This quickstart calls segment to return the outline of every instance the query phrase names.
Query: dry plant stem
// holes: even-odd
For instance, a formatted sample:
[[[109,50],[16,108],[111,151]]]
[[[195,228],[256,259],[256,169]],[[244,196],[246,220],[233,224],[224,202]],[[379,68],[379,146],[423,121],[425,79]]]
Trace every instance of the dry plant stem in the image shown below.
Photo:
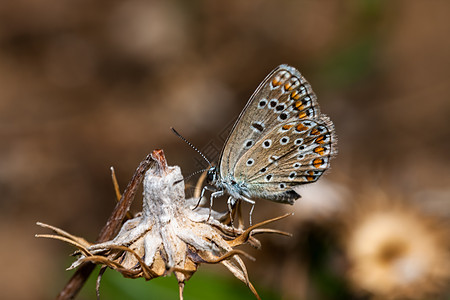
[[[50,234],[38,234],[34,236],[40,238],[47,238],[60,240],[62,241],[70,244],[73,245],[78,248],[83,255],[87,256],[91,256],[91,255],[88,249],[87,249],[75,241],[72,240],[68,238]],[[38,223],[38,225],[42,226],[47,224]]]
[[[112,167],[110,168],[111,172],[111,175],[114,188],[116,195],[117,201],[120,201],[121,197],[121,195],[117,179],[115,173],[114,167]]]
[[[118,203],[121,199],[122,195],[121,196],[119,185],[116,177],[114,168],[112,166],[111,169],[111,175],[114,188],[116,196],[117,201]],[[126,219],[132,219],[133,217],[129,210],[126,215]]]
[[[282,235],[290,237],[292,237],[292,234],[287,232],[282,231],[273,229],[256,229],[252,231],[252,236],[257,235],[255,234],[268,233],[273,233]]]
[[[96,292],[97,300],[100,300],[100,293],[99,288],[100,290],[100,285],[102,277],[105,272],[107,268],[107,266],[102,266],[99,272],[99,274],[96,281]]]
[[[243,233],[233,240],[228,242],[228,244],[232,247],[243,244],[244,243],[248,240],[252,231],[257,229],[257,228],[267,224],[287,217],[293,214],[289,213],[288,214],[268,220],[261,222],[250,227],[246,229]],[[273,232],[278,233],[289,236],[290,234],[275,230],[269,230],[266,232]],[[259,232],[263,232],[268,229],[263,229]]]
[[[184,284],[185,286],[184,282],[180,284],[179,285],[179,299],[181,300],[185,299],[183,298]]]
[[[128,185],[120,200],[117,204],[113,212],[109,218],[106,224],[101,231],[97,239],[96,243],[104,242],[109,240],[116,236],[121,227],[122,222],[128,211],[146,171],[150,166],[152,162],[151,156],[147,154],[147,157],[141,162]],[[85,263],[76,270],[75,274],[70,279],[63,289],[56,298],[58,300],[63,300],[72,299],[76,296],[95,267],[95,264],[91,263]]]
[[[91,244],[84,239],[73,235],[63,230],[58,228],[51,225],[45,224],[41,222],[40,222],[35,223],[39,226],[53,230],[56,233],[60,235],[60,236],[56,235],[40,234],[34,235],[37,237],[45,237],[58,239],[66,241],[69,240],[71,241],[68,243],[74,244],[77,248],[79,244],[80,245],[84,248],[88,248]]]

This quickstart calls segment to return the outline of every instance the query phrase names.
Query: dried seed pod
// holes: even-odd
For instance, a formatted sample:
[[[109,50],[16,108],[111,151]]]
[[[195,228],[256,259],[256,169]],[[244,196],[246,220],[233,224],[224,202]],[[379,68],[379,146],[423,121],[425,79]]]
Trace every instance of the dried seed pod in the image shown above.
[[[134,278],[143,277],[148,280],[173,272],[178,280],[181,299],[185,282],[195,273],[199,265],[203,263],[223,263],[236,277],[247,285],[259,300],[258,294],[248,279],[247,269],[239,254],[252,259],[249,255],[233,248],[247,242],[258,247],[259,243],[251,234],[264,233],[266,229],[256,229],[266,224],[285,217],[290,214],[256,224],[246,230],[234,228],[219,222],[215,217],[221,215],[213,211],[210,216],[209,210],[201,208],[192,211],[191,205],[195,200],[185,200],[183,177],[178,166],[169,167],[161,150],[155,150],[151,156],[155,163],[147,171],[144,179],[143,210],[133,218],[125,222],[115,238],[107,242],[92,244],[81,238],[72,235],[62,230],[52,226],[41,223],[37,225],[53,230],[57,235],[36,235],[42,237],[59,239],[74,245],[79,249],[79,257],[68,269],[73,269],[88,261],[106,266],[122,273],[124,277]],[[267,232],[274,232],[289,235],[283,232],[267,229]]]

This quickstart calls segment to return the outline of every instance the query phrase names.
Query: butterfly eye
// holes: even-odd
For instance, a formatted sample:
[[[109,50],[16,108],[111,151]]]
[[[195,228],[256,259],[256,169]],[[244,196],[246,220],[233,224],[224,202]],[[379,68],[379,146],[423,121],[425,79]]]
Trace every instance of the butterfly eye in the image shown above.
[[[216,181],[216,177],[217,173],[216,167],[212,167],[208,170],[207,174],[207,178],[206,178],[208,183],[210,183],[210,184],[215,182]]]

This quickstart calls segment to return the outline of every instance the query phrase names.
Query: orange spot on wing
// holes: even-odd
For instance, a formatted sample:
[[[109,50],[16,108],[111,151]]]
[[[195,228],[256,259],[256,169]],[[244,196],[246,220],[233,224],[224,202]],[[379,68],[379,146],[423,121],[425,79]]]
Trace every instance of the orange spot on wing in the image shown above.
[[[306,176],[306,179],[309,181],[313,181],[314,179],[314,177],[312,176]]]
[[[319,144],[324,144],[325,142],[325,136],[321,136],[319,137],[314,141]]]
[[[325,148],[321,146],[317,147],[314,149],[314,152],[319,154],[320,155],[324,155]]]
[[[311,129],[311,133],[312,135],[316,135],[320,134],[319,129],[318,131],[315,127],[312,131]]]
[[[304,131],[308,129],[309,128],[305,126],[301,123],[297,125],[296,128],[297,131]]]
[[[315,168],[319,168],[320,166],[324,164],[324,160],[321,158],[317,158],[313,160],[313,165]]]
[[[302,119],[306,117],[308,115],[304,112],[302,112],[297,116],[301,119]]]
[[[286,83],[284,86],[287,91],[293,90],[292,89],[292,84],[290,83]]]
[[[284,124],[282,128],[285,130],[287,130],[293,127],[293,125],[286,124],[285,126]]]
[[[295,103],[295,107],[300,110],[303,110],[303,106],[302,103],[303,105],[302,101],[298,101]]]
[[[280,78],[275,78],[274,80],[273,78],[272,84],[273,86],[277,86],[281,85],[281,83],[279,79]]]
[[[299,95],[298,91],[293,91],[291,94],[291,98],[295,100],[298,100],[300,97],[300,93]]]

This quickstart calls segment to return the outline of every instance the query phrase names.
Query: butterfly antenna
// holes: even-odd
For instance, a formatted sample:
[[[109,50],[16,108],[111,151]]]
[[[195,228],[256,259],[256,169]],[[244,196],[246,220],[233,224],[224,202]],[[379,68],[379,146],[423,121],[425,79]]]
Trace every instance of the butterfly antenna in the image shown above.
[[[185,178],[179,180],[174,182],[174,185],[179,183],[183,181],[187,181],[189,179],[193,176],[199,173],[201,173],[209,169],[203,169],[201,170],[196,171]]]
[[[212,165],[211,163],[202,152],[185,138],[180,134],[172,127],[171,128],[171,129],[175,134],[192,148],[203,157],[203,159],[209,164],[210,168]],[[204,170],[200,171],[203,172]]]

